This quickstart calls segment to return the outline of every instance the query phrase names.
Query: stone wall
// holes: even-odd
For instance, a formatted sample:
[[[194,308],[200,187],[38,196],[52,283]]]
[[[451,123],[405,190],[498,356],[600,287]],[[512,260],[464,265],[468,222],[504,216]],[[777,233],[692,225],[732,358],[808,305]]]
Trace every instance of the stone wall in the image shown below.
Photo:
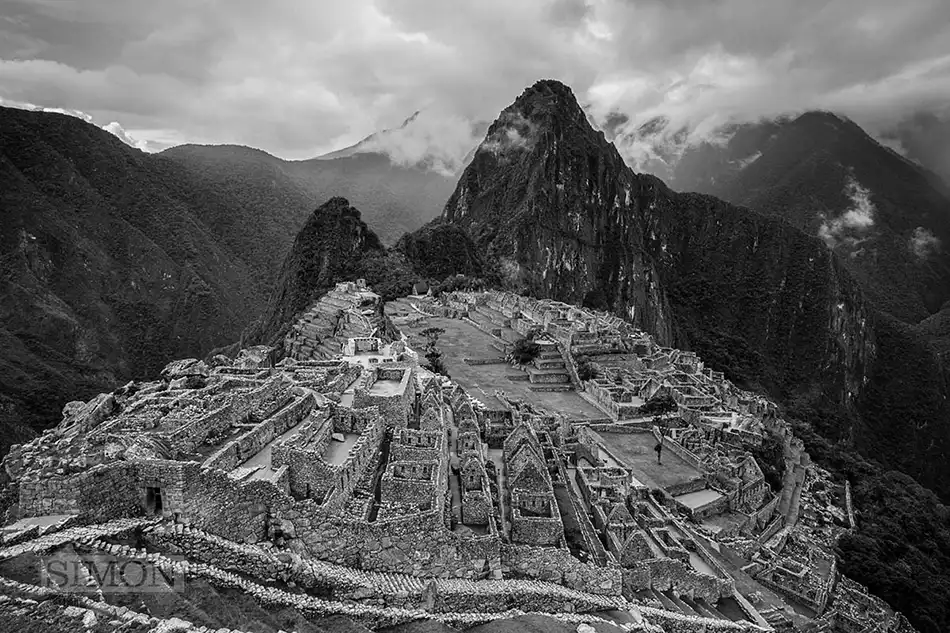
[[[79,515],[92,521],[104,521],[123,516],[133,516],[141,513],[142,507],[140,503],[137,472],[133,464],[129,462],[116,462],[96,466],[86,472],[71,476],[51,477],[20,481],[19,489],[19,516],[26,517],[65,514]]]
[[[436,483],[440,473],[439,462],[408,462],[390,461],[380,482],[381,498],[388,502],[397,502],[403,504],[431,504],[436,490]]]
[[[564,529],[559,517],[549,517],[526,516],[518,507],[511,510],[511,539],[513,543],[536,545],[556,545],[562,543],[564,536]]]
[[[553,548],[506,544],[501,547],[502,562],[509,570],[513,577],[523,577],[550,581],[575,589],[603,595],[621,595],[623,584],[621,571],[618,566],[598,566],[584,563],[573,557],[567,548]]]
[[[287,466],[291,493],[297,497],[316,496],[321,499],[336,480],[337,471],[323,460],[323,456],[330,442],[334,427],[328,415],[312,416],[312,418],[289,443],[279,442],[273,445],[271,459],[272,467]]]
[[[461,495],[462,499],[461,518],[463,524],[472,525],[484,525],[488,523],[488,518],[493,509],[493,504],[491,498],[487,492],[478,490],[466,491],[462,490]]]
[[[226,428],[236,421],[241,408],[236,406],[234,400],[200,417],[184,423],[175,431],[165,434],[165,438],[172,449],[180,453],[192,453],[205,438]]]
[[[204,463],[205,467],[228,471],[232,470],[251,458],[272,441],[299,423],[313,408],[316,403],[313,393],[309,393],[297,398],[260,423],[228,443]]]
[[[390,426],[403,427],[407,426],[410,409],[415,395],[414,391],[413,369],[409,366],[394,368],[378,368],[374,371],[363,374],[354,387],[353,409],[361,409],[377,406],[380,413]],[[370,393],[372,386],[378,379],[377,375],[396,375],[392,372],[398,372],[401,377],[398,389],[394,395],[386,395]]]
[[[312,502],[302,502],[280,512],[278,519],[296,538],[290,541],[291,546],[312,557],[362,569],[446,578],[478,578],[483,576],[493,560],[498,568],[500,542],[494,530],[484,536],[466,538],[444,529],[442,508],[384,521],[367,522],[344,519],[338,514],[329,515]]]
[[[184,463],[182,475],[184,485],[182,514],[186,521],[204,530],[238,541],[255,542],[266,537],[268,530],[268,516],[273,507],[292,503],[288,488],[286,467],[281,467],[276,474],[277,483],[265,480],[254,480],[246,482],[237,482],[221,471],[201,468],[196,464]]]
[[[714,577],[698,572],[685,562],[668,558],[655,558],[642,562],[632,569],[623,571],[623,582],[624,594],[631,598],[636,591],[652,589],[660,592],[671,590],[678,596],[686,595],[693,599],[701,598],[710,604],[716,604],[720,598],[734,595],[734,581]]]

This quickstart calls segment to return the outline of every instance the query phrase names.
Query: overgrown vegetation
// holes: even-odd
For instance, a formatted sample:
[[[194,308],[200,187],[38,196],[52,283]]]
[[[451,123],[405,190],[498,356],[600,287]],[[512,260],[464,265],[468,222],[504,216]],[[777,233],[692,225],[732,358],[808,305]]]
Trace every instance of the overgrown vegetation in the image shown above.
[[[767,483],[773,492],[781,490],[785,472],[784,445],[782,439],[776,435],[767,432],[762,444],[751,451],[753,456],[760,467]]]
[[[600,374],[595,365],[591,363],[588,357],[584,355],[580,355],[575,358],[578,377],[581,381],[585,381],[592,380],[599,377]]]
[[[426,338],[427,342],[424,349],[424,356],[427,362],[423,366],[434,373],[450,377],[444,363],[444,355],[438,348],[438,343],[439,337],[446,331],[442,328],[434,327],[429,327],[419,333]]]
[[[678,406],[672,396],[669,392],[665,392],[653,396],[643,405],[638,409],[639,413],[646,415],[660,415],[677,411]]]
[[[799,407],[789,410],[787,417],[797,437],[801,438],[813,459],[830,470],[837,478],[850,480],[858,528],[851,534],[842,538],[836,552],[842,572],[868,586],[871,591],[902,612],[921,633],[940,633],[950,630],[950,509],[933,493],[905,474],[885,468],[864,458],[843,438],[833,442],[819,434],[815,429],[833,427],[836,418],[823,420],[814,410]],[[811,419],[806,421],[794,415],[809,414]]]

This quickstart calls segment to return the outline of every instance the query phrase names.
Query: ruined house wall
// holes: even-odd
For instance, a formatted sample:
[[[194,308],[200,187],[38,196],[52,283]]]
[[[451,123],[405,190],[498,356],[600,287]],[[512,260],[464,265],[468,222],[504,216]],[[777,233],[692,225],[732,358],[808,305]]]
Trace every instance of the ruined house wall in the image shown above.
[[[477,537],[463,538],[445,529],[441,508],[384,521],[366,522],[344,519],[337,513],[329,514],[311,502],[302,502],[280,512],[280,518],[291,526],[297,538],[290,542],[292,546],[315,558],[365,569],[414,575],[448,578],[475,578],[484,572],[486,561],[499,560],[499,538],[493,534]]]
[[[624,595],[631,596],[637,591],[653,589],[661,592],[671,590],[677,595],[687,595],[694,599],[701,598],[710,604],[716,604],[720,598],[734,595],[734,581],[718,578],[700,573],[682,561],[666,558],[655,558],[642,562],[631,570],[624,570],[623,577]]]
[[[272,467],[277,468],[287,465],[290,491],[296,496],[322,495],[336,479],[336,470],[322,459],[331,439],[333,424],[326,416],[312,418],[309,428],[301,429],[301,434],[289,444],[281,442],[274,445],[271,458]],[[306,448],[297,448],[302,445]]]
[[[398,444],[392,443],[390,453],[390,460],[394,462],[399,461],[422,462],[429,462],[438,461],[442,458],[443,452],[440,444],[438,449],[428,449],[422,447]]]
[[[136,469],[130,462],[116,462],[96,466],[88,471],[72,476],[48,477],[21,481],[19,487],[19,506],[20,516],[27,517],[60,514],[75,514],[94,521],[104,521],[123,516],[133,516],[141,513]]]
[[[550,581],[575,589],[602,595],[620,595],[623,587],[621,569],[616,566],[600,566],[584,563],[577,559],[565,548],[538,547],[510,544],[503,544],[501,548],[502,564],[510,570],[511,577],[523,577]]]
[[[240,408],[235,406],[235,401],[231,402],[200,417],[183,424],[179,428],[165,436],[169,445],[173,450],[184,453],[193,452],[197,446],[203,442],[205,438],[226,428],[236,421],[239,414]]]
[[[423,504],[427,502],[431,503],[435,494],[435,482],[431,479],[412,479],[393,476],[391,469],[381,478],[381,498],[386,502],[396,502],[406,504]],[[437,476],[438,472],[434,471],[433,476]]]
[[[461,495],[462,499],[461,514],[462,523],[469,525],[484,525],[488,523],[488,518],[492,512],[493,508],[493,503],[488,493],[484,491],[462,491]]]
[[[379,419],[380,413],[378,407],[368,407],[357,409],[336,406],[332,408],[333,432],[344,433],[362,433]]]
[[[296,399],[265,420],[228,443],[204,462],[205,468],[213,468],[225,471],[231,471],[256,454],[268,444],[301,421],[312,409],[315,404],[315,398],[311,392],[304,396]]]
[[[520,509],[515,508],[511,514],[511,542],[529,545],[557,545],[564,539],[564,529],[559,517],[544,517],[524,516]]]
[[[354,390],[353,409],[362,409],[370,407],[377,407],[380,413],[390,426],[398,428],[407,426],[412,394],[412,390],[408,384],[398,394],[390,396],[370,394],[369,390],[374,381],[368,375],[364,383],[361,378],[362,384],[358,384]]]
[[[268,512],[271,508],[292,503],[292,499],[274,483],[264,480],[255,480],[247,482],[237,482],[222,471],[201,468],[191,463],[184,463],[183,468],[183,515],[192,524],[199,528],[220,536],[238,541],[255,542],[266,537]]]

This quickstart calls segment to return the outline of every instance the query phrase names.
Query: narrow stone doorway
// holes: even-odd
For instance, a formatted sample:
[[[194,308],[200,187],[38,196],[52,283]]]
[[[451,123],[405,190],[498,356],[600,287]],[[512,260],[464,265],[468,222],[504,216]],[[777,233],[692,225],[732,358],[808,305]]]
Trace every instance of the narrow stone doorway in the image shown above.
[[[153,516],[158,516],[163,514],[163,501],[161,487],[146,487],[146,509],[149,514]]]

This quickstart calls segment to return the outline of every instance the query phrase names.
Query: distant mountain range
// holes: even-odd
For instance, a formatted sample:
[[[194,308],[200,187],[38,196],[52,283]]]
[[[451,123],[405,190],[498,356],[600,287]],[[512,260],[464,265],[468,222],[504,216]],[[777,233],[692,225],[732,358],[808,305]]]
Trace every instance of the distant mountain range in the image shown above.
[[[937,312],[950,297],[950,190],[939,177],[874,140],[851,120],[828,112],[809,112],[798,116],[754,123],[726,125],[706,135],[706,140],[690,140],[689,129],[670,129],[668,120],[659,118],[617,136],[614,142],[641,157],[636,168],[659,176],[676,190],[706,193],[784,220],[811,235],[819,236],[836,252],[876,305],[905,322],[916,323]]]

